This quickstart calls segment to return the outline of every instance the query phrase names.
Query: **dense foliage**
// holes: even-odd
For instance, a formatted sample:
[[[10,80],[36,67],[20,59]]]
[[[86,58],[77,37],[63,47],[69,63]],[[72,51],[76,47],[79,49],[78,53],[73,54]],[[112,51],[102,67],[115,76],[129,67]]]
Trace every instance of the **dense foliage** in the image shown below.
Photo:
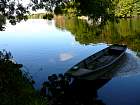
[[[139,3],[140,5],[140,0],[116,0],[114,1],[115,7],[115,15],[119,17],[126,17],[134,15],[132,16],[136,15],[139,15],[140,9]]]
[[[40,96],[34,88],[33,85],[33,81],[31,77],[26,73],[22,70],[21,69],[22,65],[20,64],[15,63],[12,58],[12,56],[10,52],[6,52],[5,50],[1,51],[0,52],[0,104],[3,105],[45,105],[47,104],[47,100],[40,97]]]
[[[128,17],[135,16],[140,14],[140,8],[139,3],[140,5],[140,0],[30,0],[32,1],[28,4],[24,5],[23,4],[24,1],[20,0],[0,0],[0,30],[4,30],[5,19],[9,19],[10,23],[14,25],[17,23],[15,22],[20,22],[21,20],[25,20],[27,19],[27,15],[31,10],[35,11],[39,9],[44,9],[48,12],[53,12],[58,15],[59,14],[65,14],[69,16],[74,16],[81,15],[88,16],[88,17],[93,19],[94,22],[98,21],[100,19],[102,24],[103,23],[107,21],[105,20],[112,19],[114,20],[114,17]]]
[[[71,16],[76,15],[84,15],[88,16],[94,20],[96,21],[100,18],[102,18],[102,22],[103,22],[108,18],[110,13],[113,14],[110,11],[111,6],[112,2],[109,0],[74,0],[30,0],[32,1],[29,5],[23,6],[22,2],[21,2],[22,0],[15,1],[11,0],[1,0],[0,3],[0,11],[1,15],[10,20],[10,22],[14,25],[17,23],[15,22],[19,22],[24,19],[27,19],[27,16],[28,10],[30,7],[35,11],[39,9],[44,9],[48,12],[55,12],[55,14],[67,14]],[[2,25],[1,27],[0,26],[1,30],[3,29]],[[71,15],[72,14],[74,15]]]
[[[18,22],[20,22],[22,20],[26,20],[27,18],[27,13],[29,13],[28,9],[29,7],[29,5],[24,6],[22,3],[22,0],[16,0],[18,1],[14,0],[0,0],[0,29],[1,31],[4,30],[4,24],[7,22],[4,20],[8,19],[11,24],[14,25]]]

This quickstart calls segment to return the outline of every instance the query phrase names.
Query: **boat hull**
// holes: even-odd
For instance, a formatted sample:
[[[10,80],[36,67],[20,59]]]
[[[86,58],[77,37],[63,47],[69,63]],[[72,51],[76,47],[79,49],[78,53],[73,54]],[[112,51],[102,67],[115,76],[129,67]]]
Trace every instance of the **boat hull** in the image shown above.
[[[77,64],[75,65],[66,72],[65,75],[67,75],[71,76],[75,78],[82,79],[93,80],[99,78],[104,75],[107,71],[113,70],[119,63],[118,63],[125,53],[125,52],[127,48],[127,46],[125,45],[121,45],[115,44],[113,45],[112,45],[94,54],[83,60]]]

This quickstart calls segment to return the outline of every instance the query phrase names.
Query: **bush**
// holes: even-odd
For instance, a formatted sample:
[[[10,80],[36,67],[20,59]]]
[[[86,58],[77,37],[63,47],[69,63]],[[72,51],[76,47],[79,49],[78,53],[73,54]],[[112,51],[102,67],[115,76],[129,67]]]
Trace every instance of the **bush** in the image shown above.
[[[35,105],[44,105],[39,103],[45,103],[45,105],[47,101],[42,100],[42,96],[41,98],[37,93],[36,95],[36,91],[33,86],[33,81],[31,77],[31,76],[28,75],[28,73],[24,72],[21,69],[22,65],[17,63],[13,62],[12,57],[10,51],[9,53],[4,50],[2,51],[0,51],[0,104],[3,105]]]

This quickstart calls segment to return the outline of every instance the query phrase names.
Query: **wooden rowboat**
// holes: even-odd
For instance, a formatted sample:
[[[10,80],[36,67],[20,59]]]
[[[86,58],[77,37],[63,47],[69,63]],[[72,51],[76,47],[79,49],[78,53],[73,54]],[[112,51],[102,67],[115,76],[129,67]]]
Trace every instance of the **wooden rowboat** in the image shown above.
[[[65,75],[68,75],[76,78],[89,79],[95,79],[102,75],[107,71],[113,69],[114,66],[112,65],[117,65],[116,63],[118,62],[120,58],[124,55],[127,48],[127,46],[126,45],[122,45],[114,44],[115,45],[110,45],[110,46],[94,54],[83,60],[77,64],[75,65],[66,72]]]

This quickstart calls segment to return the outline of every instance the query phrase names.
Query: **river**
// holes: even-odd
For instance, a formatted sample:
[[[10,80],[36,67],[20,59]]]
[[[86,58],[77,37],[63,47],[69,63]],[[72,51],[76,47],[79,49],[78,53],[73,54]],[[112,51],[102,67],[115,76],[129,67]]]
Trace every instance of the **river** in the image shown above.
[[[140,97],[140,89],[139,91],[140,85],[140,57],[139,59],[140,51],[140,33],[139,29],[140,23],[140,19],[129,19],[127,20],[123,19],[118,22],[120,23],[112,22],[108,22],[108,24],[103,27],[97,28],[86,23],[85,21],[76,19],[66,19],[63,17],[57,17],[56,19],[51,21],[40,19],[30,19],[17,24],[17,25],[13,26],[8,23],[6,25],[6,30],[1,32],[0,33],[0,50],[5,49],[11,52],[15,60],[19,63],[23,64],[23,69],[31,75],[36,82],[35,85],[36,88],[40,88],[41,84],[46,80],[48,75],[55,73],[63,73],[71,67],[80,61],[92,54],[97,52],[106,47],[110,44],[116,43],[123,44],[127,44],[128,46],[125,56],[121,64],[117,69],[117,71],[113,74],[113,78],[106,84],[98,90],[98,98],[102,100],[106,105],[139,105],[140,101],[138,97]]]

